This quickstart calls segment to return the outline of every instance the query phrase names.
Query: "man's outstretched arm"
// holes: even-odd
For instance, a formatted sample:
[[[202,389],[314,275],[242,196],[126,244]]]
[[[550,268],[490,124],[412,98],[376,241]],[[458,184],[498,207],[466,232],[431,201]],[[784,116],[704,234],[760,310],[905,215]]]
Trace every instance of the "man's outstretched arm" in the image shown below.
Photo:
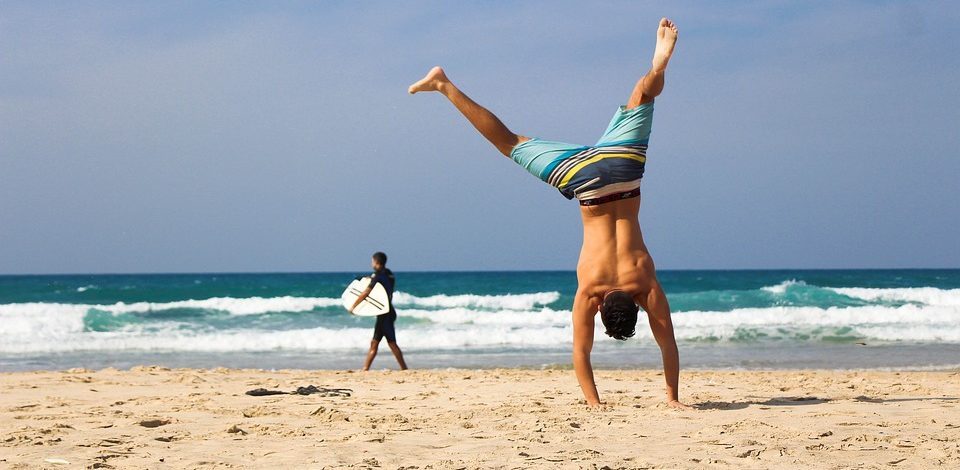
[[[666,303],[666,298],[658,285],[642,305],[648,313],[649,324],[653,335],[661,351],[666,387],[666,396],[669,406],[677,408],[689,409],[690,407],[679,402],[678,392],[679,382],[679,356],[669,309]]]
[[[666,394],[668,402],[678,402],[679,364],[679,356],[674,335],[672,324],[669,317],[663,318],[656,318],[653,314],[648,314],[649,321],[652,332],[661,350],[662,359],[666,385]]]
[[[595,317],[597,310],[597,303],[586,295],[578,292],[575,298],[573,309],[573,363],[575,372],[588,406],[597,408],[601,405],[598,392],[595,383],[590,357],[594,339]]]

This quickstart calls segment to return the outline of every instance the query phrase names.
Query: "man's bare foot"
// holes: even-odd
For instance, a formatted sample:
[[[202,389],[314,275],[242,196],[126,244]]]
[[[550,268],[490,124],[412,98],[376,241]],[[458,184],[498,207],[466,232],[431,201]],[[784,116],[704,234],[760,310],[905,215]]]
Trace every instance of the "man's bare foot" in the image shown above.
[[[428,72],[424,78],[411,85],[407,90],[411,94],[424,91],[440,91],[441,84],[449,83],[449,80],[441,67],[435,66]]]
[[[657,39],[654,56],[652,62],[652,70],[656,72],[661,72],[665,70],[672,55],[678,34],[678,30],[675,24],[667,18],[661,18],[657,34]]]
[[[693,410],[694,408],[685,404],[682,403],[676,400],[671,400],[667,402],[667,406],[668,406],[675,409],[686,410]]]

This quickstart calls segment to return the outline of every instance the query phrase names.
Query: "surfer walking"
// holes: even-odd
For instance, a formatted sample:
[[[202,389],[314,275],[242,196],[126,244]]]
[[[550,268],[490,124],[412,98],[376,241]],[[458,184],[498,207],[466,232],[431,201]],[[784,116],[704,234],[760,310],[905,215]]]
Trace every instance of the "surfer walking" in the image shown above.
[[[637,81],[626,104],[619,108],[598,143],[592,147],[527,137],[513,133],[492,113],[472,100],[453,84],[439,66],[431,69],[424,78],[409,87],[409,93],[434,91],[443,94],[482,135],[502,153],[548,184],[556,187],[567,199],[579,199],[584,238],[577,269],[578,285],[573,308],[573,362],[577,378],[587,403],[591,407],[601,406],[590,359],[594,338],[595,316],[599,313],[608,335],[620,340],[634,336],[639,306],[647,313],[652,333],[661,350],[666,387],[666,403],[673,408],[690,408],[680,402],[678,397],[679,359],[668,301],[657,279],[653,260],[644,243],[639,223],[640,183],[645,166],[647,145],[651,129],[654,100],[663,90],[665,70],[672,55],[678,34],[675,24],[666,17],[659,22],[655,49],[650,70]]]
[[[387,343],[398,363],[401,370],[407,370],[401,349],[396,343],[395,326],[397,315],[392,303],[392,297],[395,286],[395,278],[391,270],[386,268],[387,256],[382,252],[377,252],[372,255],[371,266],[374,271],[370,276],[371,280],[369,285],[358,297],[350,309],[351,312],[370,294],[376,284],[380,283],[386,291],[390,304],[390,312],[377,316],[373,335],[362,371],[368,371],[378,351],[379,344],[383,338],[387,338]]]

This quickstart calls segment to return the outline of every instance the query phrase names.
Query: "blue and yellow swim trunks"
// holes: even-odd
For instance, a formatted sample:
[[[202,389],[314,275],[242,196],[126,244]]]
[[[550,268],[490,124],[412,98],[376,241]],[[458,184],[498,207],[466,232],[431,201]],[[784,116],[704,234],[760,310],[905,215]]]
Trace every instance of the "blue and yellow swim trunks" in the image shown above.
[[[567,143],[547,141],[536,138],[517,144],[509,156],[532,174],[556,188],[568,199],[578,198],[584,206],[620,199],[639,195],[640,182],[644,172],[646,152],[652,125],[653,101],[630,109],[621,106],[595,146],[581,146]]]

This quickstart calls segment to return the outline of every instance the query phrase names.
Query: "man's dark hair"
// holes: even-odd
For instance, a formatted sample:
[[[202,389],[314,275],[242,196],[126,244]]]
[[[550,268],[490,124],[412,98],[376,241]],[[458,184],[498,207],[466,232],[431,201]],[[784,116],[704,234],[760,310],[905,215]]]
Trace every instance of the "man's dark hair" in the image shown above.
[[[385,253],[381,252],[378,251],[373,254],[372,257],[376,262],[382,266],[385,266],[387,261],[387,256]]]
[[[606,329],[605,333],[610,336],[618,340],[625,340],[630,337],[634,336],[639,308],[630,295],[623,291],[617,291],[609,292],[604,299],[601,308],[601,319]]]

